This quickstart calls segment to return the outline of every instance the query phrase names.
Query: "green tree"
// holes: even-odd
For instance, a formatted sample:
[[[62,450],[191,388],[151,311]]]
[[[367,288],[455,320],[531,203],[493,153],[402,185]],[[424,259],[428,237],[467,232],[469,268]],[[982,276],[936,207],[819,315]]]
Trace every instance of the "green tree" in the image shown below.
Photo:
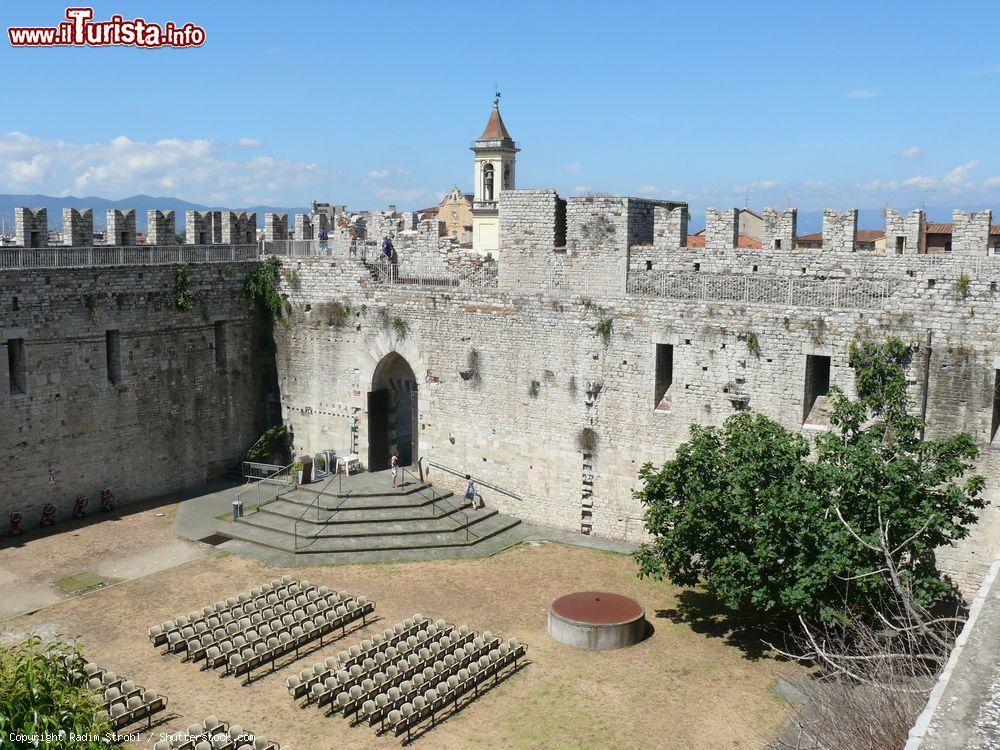
[[[658,470],[648,464],[639,471],[644,486],[635,494],[646,506],[645,523],[654,540],[636,550],[639,574],[689,586],[702,583],[727,606],[777,618],[796,616],[834,618],[845,611],[856,615],[881,611],[903,588],[922,606],[947,596],[952,588],[936,569],[934,548],[966,536],[982,503],[983,477],[964,479],[979,451],[970,436],[962,434],[934,440],[921,440],[922,420],[907,412],[905,369],[910,348],[897,338],[880,345],[869,342],[853,346],[850,353],[858,397],[852,401],[834,387],[829,396],[831,431],[818,439],[812,456],[806,439],[762,415],[738,412],[720,428],[692,426],[691,439]]]
[[[98,694],[87,687],[82,668],[84,663],[79,646],[60,641],[43,644],[39,638],[32,637],[12,646],[0,646],[0,737],[6,738],[1,744],[5,748],[10,731],[38,737],[37,741],[22,743],[11,742],[10,746],[57,750],[72,747],[81,750],[94,750],[121,747],[119,742],[104,741],[112,730]],[[103,739],[70,741],[69,734]]]
[[[281,262],[277,256],[271,256],[262,262],[248,275],[245,285],[245,294],[254,301],[261,316],[266,319],[274,319],[279,317],[290,309],[290,304],[287,297],[279,292]]]

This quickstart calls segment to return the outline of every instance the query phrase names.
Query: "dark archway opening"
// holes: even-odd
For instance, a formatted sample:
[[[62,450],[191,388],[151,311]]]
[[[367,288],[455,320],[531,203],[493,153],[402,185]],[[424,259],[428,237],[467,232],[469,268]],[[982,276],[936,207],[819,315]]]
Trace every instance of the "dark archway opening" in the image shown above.
[[[417,384],[413,370],[404,358],[395,352],[390,352],[381,361],[376,368],[368,398],[369,455],[368,466],[370,471],[377,471],[389,468],[391,456],[394,450],[399,452],[399,465],[404,466],[414,465],[417,460]]]

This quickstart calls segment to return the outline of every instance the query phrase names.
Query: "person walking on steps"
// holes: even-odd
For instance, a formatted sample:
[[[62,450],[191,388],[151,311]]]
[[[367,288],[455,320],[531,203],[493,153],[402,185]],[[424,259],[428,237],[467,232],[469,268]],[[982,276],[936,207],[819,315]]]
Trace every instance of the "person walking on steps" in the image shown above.
[[[396,486],[399,467],[399,455],[398,451],[393,451],[390,461],[390,467],[392,475],[392,485],[395,489]]]
[[[473,480],[469,474],[465,475],[467,482],[464,498],[471,503],[472,510],[476,508],[475,491],[475,485]]]

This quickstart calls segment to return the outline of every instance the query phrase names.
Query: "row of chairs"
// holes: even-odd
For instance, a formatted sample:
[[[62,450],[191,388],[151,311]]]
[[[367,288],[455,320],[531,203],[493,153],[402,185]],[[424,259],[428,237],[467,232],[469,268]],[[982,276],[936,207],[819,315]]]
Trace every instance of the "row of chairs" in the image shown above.
[[[464,645],[465,638],[457,635],[452,639],[453,628],[446,626],[439,628],[434,624],[428,628],[435,633],[427,636],[427,631],[420,631],[395,647],[390,647],[365,660],[362,664],[354,664],[349,670],[341,669],[333,676],[326,677],[323,682],[311,685],[309,701],[314,700],[320,707],[330,702],[332,711],[338,706],[343,707],[345,696],[357,697],[361,693],[373,693],[412,678],[430,664]]]
[[[213,656],[222,664],[228,660],[228,655],[234,651],[238,652],[248,645],[252,648],[258,640],[265,641],[271,636],[280,637],[281,632],[288,632],[296,626],[322,615],[329,618],[335,614],[343,614],[351,610],[365,607],[369,603],[365,597],[352,597],[345,595],[330,594],[325,597],[312,601],[304,608],[286,611],[268,609],[207,633],[184,640],[176,651],[185,651],[187,660],[196,661]]]
[[[275,659],[294,650],[296,660],[302,645],[318,638],[321,648],[323,636],[339,628],[345,635],[347,626],[361,618],[362,626],[366,625],[367,616],[374,611],[375,603],[367,601],[364,597],[360,597],[346,606],[337,605],[336,610],[327,615],[319,614],[312,618],[303,619],[300,623],[267,638],[261,638],[252,646],[247,646],[238,652],[230,655],[227,660],[227,673],[238,677],[245,674],[249,683],[253,670],[269,662],[273,672]]]
[[[87,680],[88,688],[102,695],[105,710],[109,716],[113,729],[118,730],[146,718],[148,727],[152,727],[152,717],[167,707],[168,699],[142,687],[130,680],[125,679],[93,662],[88,662],[83,665],[83,674]]]
[[[412,737],[413,728],[429,717],[432,725],[436,723],[438,713],[455,704],[470,691],[475,691],[474,699],[478,698],[480,686],[492,677],[495,684],[499,682],[501,674],[507,667],[512,667],[510,675],[517,671],[517,661],[526,655],[526,647],[512,639],[485,655],[432,688],[414,697],[412,701],[403,704],[400,709],[389,712],[386,721],[396,736],[406,733],[408,742]]]
[[[154,743],[154,750],[292,750],[291,746],[281,746],[277,743],[255,735],[239,725],[231,725],[227,722],[221,721],[214,716],[209,716],[199,724],[190,725],[186,732],[173,734]]]
[[[309,602],[329,595],[333,592],[327,587],[314,587],[307,581],[291,583],[272,590],[267,594],[254,597],[243,593],[224,602],[218,602],[212,607],[204,607],[201,614],[193,611],[186,616],[180,616],[149,628],[148,637],[154,647],[166,645],[169,650],[179,650],[182,643],[202,634],[230,624],[270,608],[282,612],[305,608]]]
[[[429,633],[447,627],[442,619],[431,625],[420,613],[413,616],[384,630],[382,634],[376,634],[371,638],[340,652],[337,657],[327,657],[323,662],[319,662],[312,667],[301,670],[299,674],[287,678],[286,685],[291,696],[297,700],[305,696],[308,702],[312,700],[312,687],[342,670],[350,670],[355,674],[359,674],[369,658],[374,663],[379,661],[379,654],[383,654],[381,658],[383,662],[387,659],[383,652],[390,647],[394,647],[419,633],[425,626]]]
[[[402,681],[391,687],[365,691],[363,684],[361,692],[355,691],[345,696],[339,696],[338,701],[343,709],[345,718],[361,710],[360,720],[367,720],[370,725],[383,722],[389,712],[399,708],[414,696],[447,679],[480,658],[501,645],[501,640],[493,637],[488,631],[481,636],[474,636],[460,647],[429,665],[413,671]],[[375,704],[366,707],[369,701]]]

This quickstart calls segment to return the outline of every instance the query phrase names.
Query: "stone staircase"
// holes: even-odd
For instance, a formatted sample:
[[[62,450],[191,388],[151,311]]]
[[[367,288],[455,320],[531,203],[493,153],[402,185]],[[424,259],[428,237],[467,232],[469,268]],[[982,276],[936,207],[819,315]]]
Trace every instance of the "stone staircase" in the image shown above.
[[[324,555],[332,559],[413,559],[423,550],[427,557],[450,556],[447,552],[465,551],[471,555],[491,553],[520,540],[519,520],[490,508],[473,509],[470,503],[452,493],[408,477],[404,486],[393,489],[388,471],[337,477],[298,487],[232,524],[228,534],[237,540],[299,555]]]

